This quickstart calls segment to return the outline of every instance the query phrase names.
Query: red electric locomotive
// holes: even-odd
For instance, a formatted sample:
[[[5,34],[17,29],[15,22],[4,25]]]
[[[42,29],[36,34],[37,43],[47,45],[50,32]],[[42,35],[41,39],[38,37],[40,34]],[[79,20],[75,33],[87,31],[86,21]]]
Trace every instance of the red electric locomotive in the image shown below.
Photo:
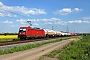
[[[18,34],[18,38],[22,39],[33,38],[40,38],[45,37],[45,33],[43,29],[36,28],[32,28],[29,26],[25,27],[20,27],[19,30]]]

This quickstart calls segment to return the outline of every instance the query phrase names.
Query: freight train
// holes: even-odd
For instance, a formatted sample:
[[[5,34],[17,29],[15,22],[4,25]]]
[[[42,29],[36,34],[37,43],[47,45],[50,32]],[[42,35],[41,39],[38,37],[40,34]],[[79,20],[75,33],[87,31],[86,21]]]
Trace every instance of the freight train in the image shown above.
[[[67,36],[74,36],[75,34],[74,33],[72,34],[64,32],[56,31],[47,29],[33,28],[29,26],[24,26],[19,28],[18,37],[20,39],[24,39],[37,38],[45,38],[49,37],[50,38],[54,37]]]

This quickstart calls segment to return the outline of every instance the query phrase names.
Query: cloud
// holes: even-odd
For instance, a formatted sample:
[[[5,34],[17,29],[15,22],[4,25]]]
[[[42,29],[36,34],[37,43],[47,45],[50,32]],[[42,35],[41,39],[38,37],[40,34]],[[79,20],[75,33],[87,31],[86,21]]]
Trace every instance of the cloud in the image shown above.
[[[10,24],[14,24],[12,23],[14,22],[10,21],[7,20],[1,23]]]
[[[15,21],[20,22],[20,24],[25,24],[26,22],[26,20],[22,19],[18,20]]]
[[[57,18],[53,17],[55,18],[49,18],[37,19],[27,19],[27,21],[36,22],[44,22],[55,21],[59,21],[61,19]]]
[[[59,22],[55,22],[55,24],[62,25],[67,25],[67,22],[63,21],[57,21]]]
[[[67,25],[67,22],[63,21],[59,18],[53,18],[45,19],[46,18],[42,19],[45,24],[49,24],[62,25]]]
[[[31,21],[32,24],[32,22],[36,23],[34,22],[39,22],[39,19],[24,19],[26,20],[22,19],[17,20],[15,21],[21,23],[19,24],[24,24],[28,21]]]
[[[54,24],[51,22],[47,22],[44,24]]]
[[[0,16],[7,16],[11,17],[11,14],[19,14],[23,15],[21,14],[26,15],[36,15],[43,14],[47,14],[44,10],[44,9],[31,8],[27,8],[23,6],[8,6],[4,5],[1,1],[0,3]]]
[[[82,21],[85,23],[90,23],[90,21]]]
[[[58,10],[55,12],[53,12],[54,14],[59,15],[67,15],[74,12],[78,12],[82,11],[82,9],[76,8],[73,9],[69,8],[64,8],[60,10]]]
[[[38,23],[34,23],[33,26],[36,27],[40,25]]]
[[[72,12],[70,8],[63,8],[62,10],[58,10],[55,12],[53,13],[61,15],[66,15]]]
[[[37,25],[43,23],[43,26],[45,23],[45,25],[49,24],[62,25],[67,25],[67,22],[63,21],[59,18],[58,18],[52,17],[54,18],[49,18],[37,19],[25,19],[27,20],[21,19],[15,21],[21,23],[19,24],[24,24],[28,21],[31,21],[32,27],[33,25]],[[32,24],[33,23],[35,24]],[[36,23],[37,23],[38,24],[36,24]]]
[[[27,19],[27,21],[35,22],[39,22],[41,20],[39,19]]]
[[[12,25],[9,27],[17,27],[17,25]]]
[[[3,4],[4,3],[0,2],[0,6],[3,6]]]
[[[76,8],[75,8],[71,11],[75,12],[79,12],[83,10],[82,9]]]
[[[0,12],[0,16],[2,17],[5,16],[12,17],[10,13],[4,12]]]
[[[90,20],[90,16],[88,17],[84,17],[81,19],[86,20]]]
[[[51,18],[50,20],[56,21],[57,20],[61,20],[58,18]]]
[[[41,21],[47,22],[52,21],[50,22],[59,21],[62,19],[56,18],[45,18],[40,20],[43,20]]]
[[[84,20],[74,20],[72,21],[68,21],[68,23],[90,23],[89,21],[84,21],[86,20],[82,21]]]
[[[79,20],[76,20],[72,21],[67,21],[70,23],[81,23],[83,21]]]

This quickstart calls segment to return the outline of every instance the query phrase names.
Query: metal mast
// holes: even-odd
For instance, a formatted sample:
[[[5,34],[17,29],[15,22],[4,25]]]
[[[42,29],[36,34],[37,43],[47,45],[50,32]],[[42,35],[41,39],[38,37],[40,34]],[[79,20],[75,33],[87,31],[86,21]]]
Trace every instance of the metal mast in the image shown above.
[[[69,32],[68,24],[66,28],[67,32]]]
[[[52,25],[52,31],[53,29],[54,25],[53,27]]]

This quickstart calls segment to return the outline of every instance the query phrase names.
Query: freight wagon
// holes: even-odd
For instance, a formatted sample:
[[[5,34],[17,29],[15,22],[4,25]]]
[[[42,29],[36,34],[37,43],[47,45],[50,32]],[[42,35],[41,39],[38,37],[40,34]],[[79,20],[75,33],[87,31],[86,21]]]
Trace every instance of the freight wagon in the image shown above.
[[[56,31],[47,29],[43,29],[45,32],[45,37],[55,37],[56,35]]]

